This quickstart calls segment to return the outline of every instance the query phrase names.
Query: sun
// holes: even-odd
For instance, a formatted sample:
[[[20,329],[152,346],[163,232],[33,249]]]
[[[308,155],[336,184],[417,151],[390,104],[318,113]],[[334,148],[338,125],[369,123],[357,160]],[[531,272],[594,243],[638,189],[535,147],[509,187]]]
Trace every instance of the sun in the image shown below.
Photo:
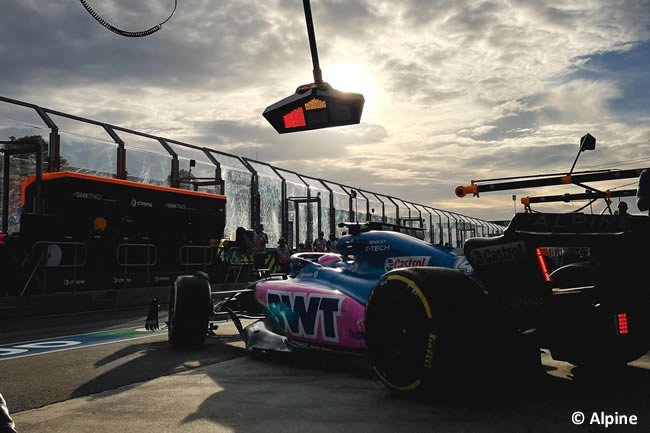
[[[353,92],[363,94],[365,101],[364,107],[363,120],[367,121],[374,110],[373,108],[376,97],[375,77],[367,70],[362,63],[354,62],[348,62],[344,64],[333,64],[322,67],[323,76],[323,80],[327,82],[334,88],[341,91]]]

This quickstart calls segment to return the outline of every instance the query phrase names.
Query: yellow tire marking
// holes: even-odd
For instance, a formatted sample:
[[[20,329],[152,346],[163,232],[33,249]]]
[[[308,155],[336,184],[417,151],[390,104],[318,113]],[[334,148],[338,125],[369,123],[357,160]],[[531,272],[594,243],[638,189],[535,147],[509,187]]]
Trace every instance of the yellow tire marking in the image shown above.
[[[429,334],[427,345],[427,350],[425,356],[424,368],[432,369],[433,364],[435,345],[438,337],[434,334],[430,333]]]
[[[383,382],[389,387],[396,390],[403,391],[410,391],[420,386],[421,384],[421,380],[419,379],[409,385],[405,386],[399,386],[392,383],[385,378],[376,368],[377,367],[373,367],[373,368],[375,372],[382,382]]]
[[[416,292],[425,308],[428,318],[432,320],[432,315],[430,307],[424,295],[417,285],[411,280],[403,276],[399,275],[391,275],[386,279],[391,280],[398,280],[403,282],[407,284],[410,288]]]

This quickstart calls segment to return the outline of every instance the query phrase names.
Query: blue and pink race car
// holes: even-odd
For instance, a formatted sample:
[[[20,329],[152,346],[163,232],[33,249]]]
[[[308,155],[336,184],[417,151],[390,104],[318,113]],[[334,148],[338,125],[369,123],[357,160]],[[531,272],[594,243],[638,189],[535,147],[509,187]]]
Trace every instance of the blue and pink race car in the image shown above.
[[[619,266],[648,259],[647,251],[636,247],[635,236],[650,233],[650,225],[646,218],[571,214],[517,214],[503,236],[468,239],[463,251],[430,244],[402,233],[370,230],[367,224],[348,224],[350,234],[338,240],[338,253],[300,253],[292,256],[290,275],[271,275],[242,290],[212,292],[208,279],[200,275],[178,276],[171,292],[168,327],[170,343],[175,346],[202,345],[212,321],[227,316],[235,322],[248,350],[277,351],[329,351],[367,355],[379,379],[394,390],[408,392],[431,387],[452,369],[472,369],[472,354],[482,349],[507,352],[516,362],[540,365],[540,347],[549,348],[554,357],[580,365],[614,365],[627,363],[645,354],[649,348],[650,322],[647,313],[650,300],[648,287],[639,287],[634,271],[613,281],[609,276]],[[562,253],[580,247],[581,257],[563,264]],[[259,319],[243,328],[241,318]]]

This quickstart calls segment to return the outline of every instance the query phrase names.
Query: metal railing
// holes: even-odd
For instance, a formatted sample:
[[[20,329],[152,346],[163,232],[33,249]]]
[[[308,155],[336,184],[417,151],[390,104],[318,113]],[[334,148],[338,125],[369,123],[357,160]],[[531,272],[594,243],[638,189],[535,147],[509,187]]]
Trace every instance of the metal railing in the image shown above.
[[[191,267],[201,266],[204,272],[206,271],[208,266],[212,264],[214,260],[214,255],[213,248],[209,246],[189,245],[184,245],[179,248],[179,260],[181,265],[187,270]],[[198,252],[201,259],[200,261],[196,261],[197,257],[193,252]]]
[[[128,270],[131,268],[145,268],[146,276],[146,287],[149,287],[150,273],[151,268],[157,264],[158,251],[156,245],[148,243],[119,243],[116,248],[116,260],[119,267],[123,268],[124,272],[124,287],[127,288],[128,282]],[[129,252],[131,253],[131,257],[135,256],[140,259],[144,259],[144,261],[129,261]]]
[[[503,232],[505,227],[476,218],[418,203],[359,187],[301,174],[290,170],[259,161],[203,146],[199,146],[53,110],[22,101],[0,96],[0,102],[33,110],[50,131],[49,137],[48,172],[60,171],[62,162],[60,130],[51,117],[56,116],[84,124],[97,126],[110,140],[105,145],[115,144],[116,158],[114,176],[119,179],[127,179],[127,154],[140,152],[137,148],[127,148],[123,136],[129,134],[149,140],[157,153],[170,160],[170,172],[166,179],[157,179],[156,182],[166,182],[172,187],[180,188],[185,183],[180,172],[180,160],[190,160],[188,155],[200,158],[202,165],[213,168],[215,181],[210,184],[223,185],[222,170],[236,171],[250,175],[247,185],[250,202],[245,214],[246,221],[237,221],[237,225],[254,226],[262,223],[271,230],[272,243],[281,237],[287,238],[290,225],[297,227],[290,219],[290,210],[288,204],[287,185],[290,183],[306,191],[306,198],[314,198],[322,193],[320,197],[328,202],[319,216],[331,233],[337,233],[335,213],[346,215],[348,220],[353,220],[361,214],[367,220],[380,218],[382,222],[400,223],[400,208],[404,209],[407,215],[401,215],[408,224],[424,228],[431,243],[462,246],[466,233],[473,233],[477,236],[493,236]],[[260,195],[260,180],[272,176],[276,176],[271,180],[281,187],[280,203],[269,202],[270,198]],[[302,239],[310,239],[315,225],[315,212],[308,205],[306,231]],[[262,204],[278,211],[278,218],[262,221],[261,214]],[[381,217],[371,211],[371,201],[381,204]],[[229,200],[227,214],[233,216],[236,204],[234,200]],[[229,195],[229,190],[237,186],[226,183],[219,193]],[[348,203],[344,208],[335,206],[335,196]],[[226,165],[225,160],[238,163],[237,167]],[[394,218],[388,215],[389,208],[394,208]],[[267,174],[261,173],[262,167],[268,167]],[[295,182],[288,179],[293,175],[297,176]],[[279,228],[272,223],[279,219]],[[201,187],[200,181],[194,187]]]
[[[32,245],[31,256],[35,263],[29,277],[19,295],[23,296],[35,275],[37,269],[42,269],[41,279],[37,281],[47,288],[47,280],[48,268],[71,268],[73,272],[73,278],[70,285],[73,291],[76,291],[77,281],[77,270],[85,265],[87,258],[87,246],[85,243],[72,241],[37,241]],[[64,263],[64,249],[72,248],[72,263]]]

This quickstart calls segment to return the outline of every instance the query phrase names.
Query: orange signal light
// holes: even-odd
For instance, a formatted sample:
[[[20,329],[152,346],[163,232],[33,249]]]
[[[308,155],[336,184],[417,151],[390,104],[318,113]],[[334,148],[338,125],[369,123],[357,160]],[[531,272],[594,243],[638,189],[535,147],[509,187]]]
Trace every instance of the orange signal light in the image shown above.
[[[310,110],[323,109],[327,107],[326,103],[325,101],[315,98],[308,101],[305,105],[305,110]]]

